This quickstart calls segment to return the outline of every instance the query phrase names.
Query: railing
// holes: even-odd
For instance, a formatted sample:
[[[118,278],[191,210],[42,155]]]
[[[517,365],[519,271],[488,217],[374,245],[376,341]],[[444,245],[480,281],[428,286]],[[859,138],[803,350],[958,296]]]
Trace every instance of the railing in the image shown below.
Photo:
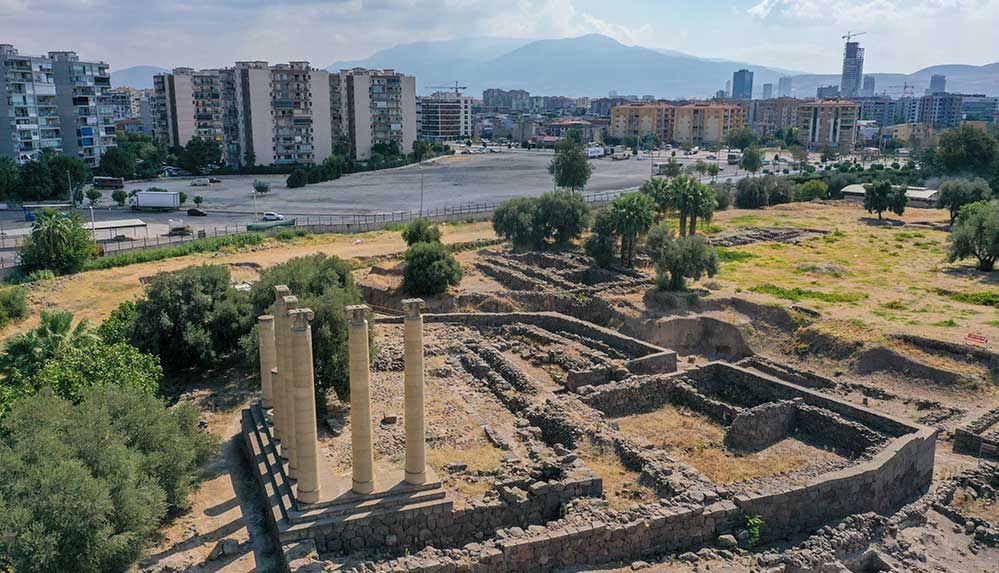
[[[421,217],[436,222],[458,221],[484,218],[498,207],[501,203],[488,202],[462,204],[450,207],[377,213],[338,213],[322,214],[288,213],[288,217],[295,219],[295,225],[276,227],[268,232],[276,232],[282,229],[303,228],[315,233],[359,233],[380,230],[393,225],[406,224]],[[94,234],[95,239],[102,248],[100,256],[110,256],[136,250],[148,249],[178,244],[200,239],[230,235],[248,232],[247,224],[231,224],[199,229],[189,235],[148,235],[148,228],[110,229],[98,229]],[[605,203],[630,190],[620,190],[584,195],[584,201],[589,204]],[[16,249],[23,241],[26,236],[8,237],[0,232],[0,250]],[[0,255],[0,269],[9,269],[17,266],[16,256],[10,255]]]

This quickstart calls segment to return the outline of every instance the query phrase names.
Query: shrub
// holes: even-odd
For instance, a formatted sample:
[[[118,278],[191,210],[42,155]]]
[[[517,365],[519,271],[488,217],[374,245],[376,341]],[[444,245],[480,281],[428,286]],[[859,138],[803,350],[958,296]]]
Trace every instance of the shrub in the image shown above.
[[[819,180],[811,180],[804,183],[797,185],[795,189],[794,196],[795,201],[804,202],[810,201],[816,199],[823,199],[827,198],[828,188],[827,184]]]
[[[178,195],[179,201],[181,205],[185,204],[187,202],[188,196],[185,192],[182,191],[178,193]]]
[[[735,189],[733,184],[729,182],[716,182],[707,185],[714,190],[718,210],[721,211],[729,209],[734,202]]]
[[[993,271],[997,260],[999,260],[999,201],[984,201],[963,206],[950,233],[948,258],[950,262],[974,257],[978,260],[978,269],[987,272]]]
[[[947,209],[950,216],[950,224],[954,223],[961,208],[965,205],[991,198],[992,192],[988,182],[980,178],[974,180],[956,179],[944,181],[940,186],[937,207]]]
[[[610,210],[604,210],[599,212],[594,223],[593,232],[584,243],[584,249],[587,255],[594,259],[598,266],[606,268],[613,264],[616,253],[617,246]]]
[[[97,329],[97,335],[107,344],[113,344],[127,342],[129,332],[137,314],[136,306],[135,302],[127,301],[122,303],[112,311],[110,315],[101,323]]]
[[[0,328],[4,327],[10,323],[24,319],[28,314],[28,306],[26,300],[26,289],[22,287],[7,287],[5,288],[0,288]]]
[[[417,243],[426,242],[433,243],[440,242],[441,232],[439,228],[426,219],[420,218],[413,221],[404,228],[401,234],[408,246],[412,246]]]
[[[580,237],[589,224],[589,209],[581,193],[570,191],[556,191],[543,194],[538,200],[537,218],[535,226],[544,238],[545,243],[552,241],[558,246],[563,246]]]
[[[407,250],[405,257],[405,268],[402,284],[403,291],[410,295],[435,295],[445,292],[449,286],[455,286],[460,283],[462,276],[462,269],[451,252],[443,245],[439,243],[416,243]]]
[[[112,192],[112,199],[116,204],[120,206],[124,206],[128,198],[128,194],[125,190],[121,189],[117,189]]]
[[[56,279],[55,273],[50,270],[46,269],[37,270],[25,273],[17,269],[8,276],[5,282],[15,285],[20,285]]]
[[[227,249],[234,249],[262,243],[264,239],[262,235],[257,233],[241,233],[232,235],[187,241],[183,243],[158,248],[135,250],[120,254],[91,260],[87,262],[83,270],[95,270],[112,268],[205,252],[215,252]]]
[[[538,205],[536,198],[522,197],[506,201],[496,208],[493,214],[493,228],[498,235],[510,241],[515,248],[522,249],[534,248],[542,242],[543,230],[536,228]]]
[[[292,228],[282,228],[277,231],[274,236],[278,240],[284,242],[290,241],[296,238],[305,237],[313,234],[306,227],[294,227]]]
[[[757,209],[765,207],[769,204],[767,191],[764,187],[762,179],[756,178],[743,178],[736,183],[735,204],[737,208],[744,209]]]
[[[199,207],[204,203],[204,197],[200,195],[196,195],[193,199],[194,204]]]
[[[44,391],[15,405],[0,427],[5,438],[0,445],[0,542],[7,564],[20,573],[101,573],[126,570],[139,557],[166,516],[186,506],[199,469],[218,447],[215,439],[198,431],[198,411],[187,403],[172,408],[144,392],[126,387],[85,389],[78,405]]]
[[[36,388],[50,388],[60,397],[76,402],[81,399],[83,390],[90,387],[119,385],[132,387],[150,394],[156,393],[163,374],[158,358],[149,354],[144,354],[130,344],[121,342],[112,344],[92,340],[80,346],[70,348],[65,352],[47,361],[34,377],[31,384]]]
[[[50,270],[57,274],[72,274],[80,271],[89,259],[97,253],[97,248],[91,232],[84,228],[82,219],[76,212],[67,217],[53,209],[46,209],[37,213],[31,232],[24,240],[18,250],[18,254],[21,260],[21,271],[27,273],[37,270]]]
[[[349,387],[346,306],[363,303],[362,297],[353,280],[351,265],[347,261],[320,253],[304,257],[297,257],[269,268],[262,273],[259,281],[252,286],[250,297],[254,316],[267,312],[273,304],[275,296],[274,286],[287,285],[293,294],[298,297],[300,307],[310,307],[316,314],[312,324],[317,410],[321,414],[327,411],[327,393],[332,389],[341,401],[348,401],[350,396]],[[258,349],[256,332],[244,338],[243,347],[253,353]]]
[[[308,172],[301,168],[297,168],[291,173],[286,180],[286,184],[288,188],[298,188],[306,186],[308,183]]]
[[[14,385],[30,384],[35,374],[50,360],[66,354],[91,342],[94,337],[87,322],[82,320],[73,326],[73,314],[65,311],[41,311],[39,325],[32,329],[15,335],[7,339],[4,344],[3,353],[0,357],[0,372],[5,376],[7,384]]]
[[[224,266],[201,265],[154,275],[148,284],[145,298],[136,302],[136,316],[131,325],[128,339],[139,349],[159,356],[165,371],[175,373],[191,368],[206,369],[216,366],[216,361],[237,349],[240,337],[250,330],[251,322],[251,308],[247,295],[230,286],[230,271]]]
[[[694,235],[676,238],[666,223],[661,223],[650,231],[648,239],[649,253],[656,270],[659,289],[678,291],[685,289],[685,278],[697,280],[704,275],[712,277],[718,272],[718,256],[704,237]]]

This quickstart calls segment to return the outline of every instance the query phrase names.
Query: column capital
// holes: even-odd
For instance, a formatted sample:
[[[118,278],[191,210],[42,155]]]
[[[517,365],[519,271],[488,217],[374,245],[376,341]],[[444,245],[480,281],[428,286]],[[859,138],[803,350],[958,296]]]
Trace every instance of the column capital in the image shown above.
[[[277,285],[274,287],[275,293],[275,302],[281,303],[284,297],[291,294],[290,288],[285,285]]]
[[[314,319],[314,312],[308,308],[297,309],[289,310],[288,315],[292,322],[291,326],[292,330],[303,331],[309,327],[309,322]]]
[[[293,295],[283,297],[281,302],[286,312],[285,311],[286,316],[292,311],[298,307],[298,298]]]
[[[361,304],[363,305],[352,305],[346,306],[345,310],[347,317],[350,322],[357,323],[364,322],[369,311],[369,306]]]
[[[420,318],[421,314],[421,311],[425,304],[423,299],[417,298],[412,298],[410,299],[405,299],[401,301],[407,319],[413,319]]]
[[[274,317],[273,315],[265,314],[266,315],[261,315],[257,317],[258,322],[272,322],[274,321]]]

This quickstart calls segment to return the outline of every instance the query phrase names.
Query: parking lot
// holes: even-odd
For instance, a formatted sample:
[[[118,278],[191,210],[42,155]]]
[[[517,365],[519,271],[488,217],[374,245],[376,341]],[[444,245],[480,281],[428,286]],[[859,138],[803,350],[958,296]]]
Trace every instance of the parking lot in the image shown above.
[[[363,214],[419,211],[421,203],[425,212],[471,204],[494,203],[520,196],[536,196],[553,189],[553,182],[547,168],[552,156],[552,151],[503,150],[499,152],[445,157],[421,164],[396,169],[347,175],[337,180],[294,189],[286,188],[284,175],[240,176],[221,176],[222,182],[207,187],[191,186],[192,178],[176,178],[127,183],[126,190],[157,187],[173,191],[184,191],[188,196],[186,207],[194,207],[193,199],[197,194],[204,198],[205,217],[188,217],[185,211],[160,213],[154,212],[133,213],[125,208],[111,207],[110,192],[106,190],[102,208],[94,208],[93,217],[97,222],[139,217],[149,225],[148,230],[133,230],[124,234],[156,236],[166,232],[168,219],[182,219],[196,229],[213,229],[259,221],[262,212],[273,211],[291,217],[337,214]],[[607,158],[592,160],[593,174],[584,192],[588,194],[635,189],[650,177],[654,163],[668,160],[664,152],[660,157],[617,161]],[[27,230],[21,211],[11,211],[0,216],[8,237]],[[253,197],[253,182],[256,178],[270,183],[271,191],[264,196]],[[736,171],[722,162],[723,172],[719,179],[736,177]],[[708,154],[703,153],[695,157],[676,157],[686,165]],[[89,209],[81,212],[89,220]]]

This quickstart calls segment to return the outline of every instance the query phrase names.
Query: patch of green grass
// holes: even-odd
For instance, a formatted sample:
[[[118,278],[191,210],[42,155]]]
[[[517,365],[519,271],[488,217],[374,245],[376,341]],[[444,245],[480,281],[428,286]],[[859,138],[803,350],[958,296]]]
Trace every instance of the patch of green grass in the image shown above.
[[[722,231],[724,229],[720,225],[712,224],[708,224],[700,228],[699,231],[706,235],[716,234]]]
[[[750,291],[762,294],[767,294],[780,298],[797,302],[803,300],[815,300],[833,303],[852,303],[867,298],[867,295],[862,293],[831,293],[807,289],[797,288],[788,289],[771,284],[762,284],[750,288]]]
[[[262,243],[264,239],[262,235],[257,233],[242,233],[226,236],[193,240],[173,245],[157,248],[130,251],[125,253],[90,260],[84,267],[84,271],[106,269],[184,256],[196,253],[215,252],[243,247]]]
[[[742,215],[728,220],[728,223],[734,226],[748,226],[759,225],[767,220],[761,215],[749,214],[751,215]]]
[[[999,320],[994,320],[985,322],[987,326],[995,327],[999,328]]]
[[[921,232],[910,232],[905,231],[896,233],[894,237],[896,241],[902,241],[912,239],[921,238],[925,238],[925,233]]]
[[[754,254],[746,252],[733,250],[725,247],[717,247],[716,251],[719,261],[723,263],[740,262],[752,259],[756,257]]]
[[[952,319],[947,319],[942,321],[931,323],[931,326],[944,327],[955,327],[959,326],[957,322]]]
[[[900,300],[896,300],[880,304],[880,307],[890,310],[906,310],[906,303]]]
[[[984,306],[990,306],[995,308],[999,308],[999,291],[981,291],[979,292],[941,292],[939,293],[945,295],[953,300],[963,303]]]
[[[284,228],[278,231],[274,236],[277,240],[284,242],[292,241],[296,238],[309,236],[313,233],[304,227],[295,227],[293,228]]]

